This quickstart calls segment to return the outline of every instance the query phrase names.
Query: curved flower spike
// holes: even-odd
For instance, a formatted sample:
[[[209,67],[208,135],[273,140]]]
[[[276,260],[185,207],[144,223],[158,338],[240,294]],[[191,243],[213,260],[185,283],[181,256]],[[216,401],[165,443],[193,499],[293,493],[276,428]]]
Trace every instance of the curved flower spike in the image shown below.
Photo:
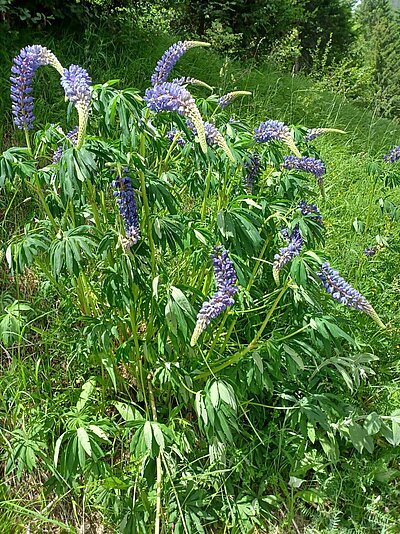
[[[223,109],[229,105],[237,98],[240,96],[247,96],[252,95],[252,93],[248,91],[234,91],[226,94],[222,96],[218,99],[218,103],[221,109]]]
[[[11,91],[12,109],[14,124],[20,129],[27,130],[32,128],[35,118],[33,111],[33,104],[32,87],[33,77],[36,71],[40,66],[49,65],[53,66],[61,75],[64,69],[54,54],[48,49],[40,45],[33,45],[21,49],[19,54],[14,58],[11,70],[12,76],[10,77],[11,85]]]
[[[77,147],[78,149],[82,145],[83,139],[86,129],[89,114],[91,99],[91,79],[87,71],[78,65],[72,65],[67,69],[65,69],[61,78],[61,84],[67,97],[75,106],[78,112],[79,124]]]
[[[286,124],[280,121],[272,120],[268,120],[268,121],[260,123],[259,127],[254,129],[254,140],[259,143],[263,143],[268,142],[272,140],[279,140],[284,142],[292,151],[296,156],[301,157],[301,155],[298,149],[295,144],[288,127]]]
[[[144,99],[150,110],[157,112],[164,111],[175,112],[191,120],[195,125],[201,148],[203,152],[207,152],[207,146],[206,139],[202,117],[190,92],[184,87],[175,83],[169,82],[164,82],[147,89],[145,93]]]
[[[275,281],[278,286],[279,284],[279,271],[296,256],[300,254],[303,243],[303,239],[301,235],[300,231],[297,224],[290,235],[288,229],[285,229],[281,231],[282,234],[289,242],[287,246],[279,249],[279,254],[275,254],[274,258],[273,269],[273,276]]]
[[[196,85],[207,88],[211,91],[214,89],[211,86],[204,82],[200,80],[190,77],[183,77],[179,78],[172,79],[172,83],[176,83],[176,84],[185,86],[188,85]]]
[[[333,128],[311,128],[313,129],[308,129],[304,139],[305,142],[309,142],[322,135],[325,133],[340,133],[345,134],[346,132],[342,130]]]
[[[206,140],[207,144],[211,146],[216,145],[223,149],[223,150],[232,162],[235,162],[233,155],[224,138],[220,131],[215,127],[215,125],[206,121],[204,124],[204,128]],[[198,135],[197,129],[193,123],[189,120],[187,121],[187,125],[195,135]]]
[[[217,317],[230,306],[234,304],[233,296],[237,293],[238,289],[236,285],[237,277],[233,264],[229,257],[226,249],[222,246],[215,246],[211,255],[217,288],[217,292],[208,300],[204,302],[197,316],[197,321],[192,336],[190,344],[194,346],[202,332],[206,329],[213,319]]]
[[[318,276],[321,280],[325,289],[334,299],[348,307],[364,312],[368,315],[382,328],[386,328],[385,326],[367,299],[355,289],[339,275],[339,273],[330,266],[329,262],[324,262],[321,267],[321,271],[317,273]]]
[[[165,51],[160,60],[158,61],[151,79],[151,83],[153,86],[167,81],[169,75],[177,62],[189,49],[200,46],[210,46],[209,43],[198,41],[178,41]]]

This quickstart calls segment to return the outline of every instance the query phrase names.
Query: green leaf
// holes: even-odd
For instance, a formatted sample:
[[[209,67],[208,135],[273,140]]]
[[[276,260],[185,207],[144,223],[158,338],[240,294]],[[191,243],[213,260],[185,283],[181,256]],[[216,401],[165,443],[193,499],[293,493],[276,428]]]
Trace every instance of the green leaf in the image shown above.
[[[161,451],[164,449],[165,445],[164,437],[162,432],[159,426],[156,422],[152,422],[152,429],[154,436],[155,439]]]
[[[85,428],[81,427],[77,428],[77,433],[78,441],[80,445],[84,450],[88,456],[92,456],[92,451],[88,434]],[[79,455],[79,450],[78,453]]]
[[[147,448],[150,453],[151,453],[152,449],[152,437],[153,439],[152,425],[150,421],[146,421],[143,428],[144,440]]]
[[[94,389],[95,385],[96,382],[94,377],[92,377],[82,386],[82,390],[80,396],[80,397],[76,405],[77,410],[79,411],[83,409],[90,396]]]
[[[378,414],[375,412],[371,412],[366,418],[364,423],[364,427],[369,435],[373,435],[377,433],[379,431],[381,427],[382,421]]]
[[[355,448],[361,453],[363,452],[364,448],[369,452],[372,453],[374,448],[374,445],[372,437],[368,435],[367,431],[362,427],[358,424],[353,421],[349,427],[349,432],[350,438]]]

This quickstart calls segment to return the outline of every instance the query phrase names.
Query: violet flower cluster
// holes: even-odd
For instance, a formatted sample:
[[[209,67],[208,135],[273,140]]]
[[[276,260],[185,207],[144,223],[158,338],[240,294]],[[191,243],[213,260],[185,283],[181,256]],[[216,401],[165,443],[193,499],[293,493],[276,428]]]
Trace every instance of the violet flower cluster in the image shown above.
[[[339,275],[339,273],[330,266],[329,262],[324,262],[321,267],[321,271],[316,275],[320,278],[325,289],[334,299],[350,308],[356,309],[365,313],[368,315],[383,328],[385,327],[373,308],[366,298],[361,294]]]
[[[165,51],[160,60],[158,61],[153,74],[151,78],[151,82],[153,86],[167,81],[168,77],[178,60],[191,48],[199,46],[211,46],[207,43],[196,41],[178,41]]]
[[[40,66],[50,65],[62,72],[63,68],[54,54],[48,49],[40,45],[34,45],[22,48],[19,54],[14,58],[11,70],[12,76],[10,77],[11,85],[11,89],[12,111],[14,124],[20,129],[27,130],[32,128],[35,118],[33,111],[33,107],[34,99],[32,95],[33,88],[32,87],[33,78],[36,71]]]
[[[162,111],[175,112],[182,116],[184,116],[192,121],[196,127],[201,147],[204,152],[207,152],[206,140],[202,118],[198,109],[192,96],[186,88],[178,84],[171,82],[163,82],[157,84],[153,87],[148,88],[145,93],[144,99],[149,109],[157,113]]]
[[[317,178],[321,178],[325,173],[326,171],[324,163],[320,160],[305,156],[299,157],[291,155],[289,156],[284,156],[283,167],[288,170],[292,170],[295,169],[314,174]]]
[[[297,208],[301,211],[302,215],[309,215],[311,219],[312,219],[316,222],[321,225],[323,224],[323,219],[321,214],[316,204],[308,204],[305,200],[301,200],[297,206]]]
[[[217,288],[217,292],[208,300],[204,302],[197,316],[197,320],[191,340],[191,346],[194,346],[202,332],[206,329],[213,319],[217,317],[230,306],[234,304],[234,295],[238,292],[237,281],[237,276],[233,264],[228,255],[228,251],[222,246],[215,246],[211,255]]]
[[[136,202],[135,195],[132,185],[131,179],[128,174],[128,168],[124,167],[121,174],[116,176],[112,183],[112,185],[115,190],[113,194],[116,198],[120,213],[124,222],[125,230],[125,236],[122,240],[123,247],[126,251],[132,246],[137,243],[140,238],[140,231],[139,220]],[[116,173],[113,169],[111,172]]]
[[[254,184],[258,174],[260,167],[260,163],[261,163],[259,155],[256,152],[250,155],[249,161],[245,163],[244,167],[246,171],[246,174],[243,180],[243,185],[246,191],[251,194],[253,191]]]
[[[395,146],[394,148],[389,151],[389,153],[384,155],[383,158],[385,162],[390,163],[394,163],[400,159],[400,146]]]
[[[268,121],[260,123],[259,127],[254,128],[254,140],[259,143],[264,143],[273,140],[287,141],[285,140],[290,136],[290,131],[287,125],[280,121],[274,120],[268,120]]]
[[[166,138],[172,143],[176,138],[176,144],[182,147],[186,146],[186,142],[183,136],[183,132],[179,131],[175,128],[170,129],[166,134]]]
[[[342,130],[333,128],[311,128],[313,129],[308,129],[305,136],[304,137],[304,141],[307,142],[313,141],[316,138],[326,133],[332,132],[341,133],[346,133]]]
[[[273,275],[275,280],[278,285],[279,283],[279,271],[296,256],[299,255],[303,245],[303,239],[297,224],[289,235],[289,230],[286,228],[281,231],[282,236],[288,240],[289,242],[287,246],[279,249],[279,254],[275,254],[274,258],[273,269]]]
[[[71,130],[65,135],[66,139],[68,139],[73,146],[76,146],[78,137],[78,131],[79,129],[77,125],[75,128]],[[64,150],[64,146],[60,146],[53,152],[52,163],[54,164],[58,163],[60,160]]]

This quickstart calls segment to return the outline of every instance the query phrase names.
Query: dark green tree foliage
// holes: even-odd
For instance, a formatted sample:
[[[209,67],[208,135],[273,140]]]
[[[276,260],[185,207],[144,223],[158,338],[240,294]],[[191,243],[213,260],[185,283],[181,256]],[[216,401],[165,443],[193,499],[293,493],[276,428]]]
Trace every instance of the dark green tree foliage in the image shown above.
[[[399,22],[389,0],[364,0],[356,11],[361,33],[360,41],[364,51],[364,61],[372,66],[373,74],[373,86],[377,111],[383,116],[400,117],[400,97],[399,93],[400,81],[400,55]]]
[[[302,0],[303,14],[302,21],[299,21],[300,39],[303,51],[302,56],[303,67],[311,67],[313,60],[316,56],[325,56],[325,64],[330,64],[335,60],[342,59],[354,38],[352,28],[352,0]]]

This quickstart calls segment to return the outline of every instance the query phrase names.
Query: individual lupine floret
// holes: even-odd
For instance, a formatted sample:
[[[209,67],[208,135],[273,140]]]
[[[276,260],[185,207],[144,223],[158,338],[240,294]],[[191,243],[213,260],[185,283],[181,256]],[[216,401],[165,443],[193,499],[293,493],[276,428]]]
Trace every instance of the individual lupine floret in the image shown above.
[[[321,225],[323,224],[323,219],[321,214],[316,204],[308,204],[305,200],[301,200],[297,206],[297,208],[301,211],[302,215],[309,215],[311,219],[312,219],[316,222]]]
[[[217,291],[210,299],[204,302],[197,316],[197,320],[191,340],[191,346],[194,346],[202,332],[206,329],[213,319],[217,317],[230,306],[234,304],[234,295],[238,292],[237,281],[237,276],[232,262],[229,257],[228,252],[223,246],[215,246],[211,255],[216,283]]]
[[[260,163],[261,163],[259,155],[256,153],[252,153],[249,158],[249,161],[245,163],[244,167],[246,171],[246,174],[243,180],[243,185],[246,190],[250,195],[253,191],[254,184],[260,168]]]
[[[375,255],[377,251],[377,248],[375,247],[368,247],[364,249],[364,255],[368,257],[371,257]]]
[[[229,105],[237,98],[241,96],[247,96],[252,94],[251,92],[247,91],[233,91],[219,97],[218,102],[219,105],[221,109],[223,109]]]
[[[206,121],[204,125],[205,136],[207,144],[211,146],[216,145],[223,149],[231,161],[235,162],[233,155],[220,131],[215,127],[215,125]],[[186,123],[188,127],[193,133],[195,135],[199,135],[196,126],[189,119]]]
[[[196,85],[207,88],[211,91],[213,89],[211,86],[204,82],[195,78],[191,77],[182,77],[178,78],[174,78],[171,83],[176,83],[176,84],[184,86],[189,85]]]
[[[300,157],[300,153],[294,142],[294,141],[291,135],[289,127],[284,123],[280,121],[274,120],[269,120],[265,122],[261,122],[257,128],[254,128],[254,140],[259,143],[265,143],[271,141],[282,141],[287,144],[292,151],[298,156]]]
[[[178,41],[166,50],[160,60],[158,61],[151,79],[152,86],[167,81],[169,75],[177,62],[189,49],[200,46],[210,46],[209,43],[198,41]]]
[[[318,277],[320,278],[325,289],[334,299],[350,308],[352,308],[363,312],[370,316],[381,328],[385,328],[385,326],[371,305],[363,295],[361,294],[339,275],[339,273],[330,266],[329,262],[324,262],[321,266],[321,271],[317,273]]]
[[[76,146],[78,137],[78,131],[79,129],[77,125],[75,128],[71,130],[65,135],[66,139],[68,139],[73,146]],[[64,147],[60,146],[53,152],[52,163],[54,164],[58,163],[61,158],[62,155],[64,150]],[[64,135],[64,133],[61,129],[61,133],[63,133]]]
[[[287,246],[279,249],[279,254],[275,254],[274,258],[273,269],[273,276],[275,281],[279,286],[279,271],[296,256],[299,255],[303,245],[303,239],[300,232],[298,225],[297,224],[289,235],[289,230],[286,228],[281,231],[282,236],[289,241]]]
[[[176,138],[176,144],[182,147],[186,146],[186,142],[183,136],[183,132],[179,131],[175,128],[170,129],[166,134],[166,138],[172,143]]]
[[[385,162],[390,163],[394,163],[400,159],[400,146],[395,146],[394,148],[389,151],[389,153],[384,155],[383,158]]]
[[[316,138],[326,133],[334,132],[337,133],[347,133],[343,131],[343,130],[331,128],[311,128],[313,129],[308,129],[305,136],[304,137],[304,141],[307,142],[313,141]]]
[[[91,79],[87,71],[78,65],[72,65],[67,69],[65,69],[61,78],[61,84],[64,90],[66,96],[75,106],[78,112],[79,124],[77,147],[80,149],[86,129],[89,113],[91,101]]]
[[[12,76],[10,77],[11,85],[11,91],[12,109],[14,124],[20,129],[28,130],[32,128],[35,118],[33,111],[33,104],[32,87],[33,77],[36,71],[40,66],[51,65],[61,73],[63,72],[63,68],[54,54],[48,49],[40,45],[33,45],[21,49],[18,55],[14,58],[11,70]]]
[[[124,222],[125,230],[125,236],[122,240],[123,249],[127,250],[132,246],[137,243],[140,238],[140,231],[139,220],[135,196],[134,189],[133,190],[131,179],[128,174],[128,169],[124,167],[121,174],[119,175],[113,180],[112,185],[115,190],[113,194],[116,198],[120,213]]]
[[[291,156],[284,156],[283,167],[288,170],[293,170],[295,169],[314,174],[316,176],[317,180],[322,196],[325,197],[324,182],[323,177],[326,171],[324,163],[321,160],[310,157],[304,156],[296,157],[298,156],[289,155]]]
[[[207,146],[204,128],[203,121],[194,99],[188,90],[184,87],[178,84],[170,82],[164,82],[151,87],[146,90],[144,99],[150,110],[157,112],[164,111],[175,112],[185,117],[193,122],[197,130],[200,144],[203,152],[207,152]]]

